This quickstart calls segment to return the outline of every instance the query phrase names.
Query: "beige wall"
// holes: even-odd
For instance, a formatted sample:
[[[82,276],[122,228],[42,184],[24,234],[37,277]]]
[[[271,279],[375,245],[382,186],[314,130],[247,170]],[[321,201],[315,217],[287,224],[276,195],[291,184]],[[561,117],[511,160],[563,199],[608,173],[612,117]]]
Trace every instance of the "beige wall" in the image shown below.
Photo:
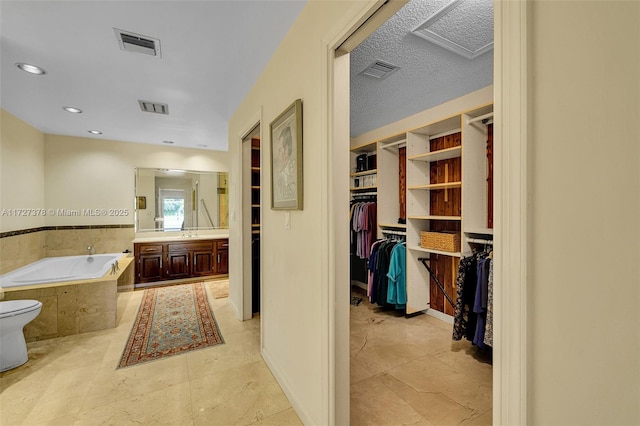
[[[529,267],[530,271],[529,308],[529,424],[640,425],[640,186],[640,1],[549,2],[535,1],[531,10],[531,100],[530,201],[528,213],[531,219]]]
[[[125,216],[67,217],[58,215],[47,218],[47,225],[58,225],[133,224],[134,172],[135,167],[160,168],[172,168],[208,171],[228,171],[229,164],[227,152],[176,148],[105,140],[54,135],[45,135],[46,209],[108,209],[129,209],[129,214]],[[147,199],[148,206],[154,200]]]
[[[255,123],[254,118],[262,113],[262,171],[263,175],[262,196],[262,304],[261,311],[263,356],[304,422],[308,424],[328,424],[328,371],[329,359],[327,333],[328,317],[327,306],[322,306],[329,288],[328,282],[327,247],[323,245],[327,237],[327,193],[326,188],[328,156],[326,136],[327,128],[327,88],[322,82],[326,75],[326,43],[370,2],[309,1],[256,84],[229,123],[232,168],[230,178],[231,291],[238,291],[242,274],[240,245],[241,189],[241,139]],[[286,212],[270,210],[270,153],[269,124],[299,97],[303,103],[303,117],[304,211],[290,211],[290,230],[285,225]],[[348,139],[344,146],[348,149]]]
[[[0,232],[40,227],[45,224],[46,218],[42,215],[35,215],[36,212],[27,211],[13,212],[14,209],[40,209],[44,208],[45,192],[45,159],[44,134],[6,111],[0,109],[0,209],[3,213],[0,217]]]

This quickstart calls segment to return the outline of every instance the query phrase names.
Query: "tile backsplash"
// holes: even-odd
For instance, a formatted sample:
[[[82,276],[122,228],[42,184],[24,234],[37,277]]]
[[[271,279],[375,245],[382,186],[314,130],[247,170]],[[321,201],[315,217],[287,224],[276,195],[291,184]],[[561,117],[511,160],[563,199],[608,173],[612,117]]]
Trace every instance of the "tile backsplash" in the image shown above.
[[[133,252],[134,226],[104,226],[50,227],[34,232],[14,232],[8,233],[0,238],[0,275],[46,257],[80,255],[87,254],[87,245],[93,245],[96,254],[105,253],[115,253],[122,252],[127,249]]]

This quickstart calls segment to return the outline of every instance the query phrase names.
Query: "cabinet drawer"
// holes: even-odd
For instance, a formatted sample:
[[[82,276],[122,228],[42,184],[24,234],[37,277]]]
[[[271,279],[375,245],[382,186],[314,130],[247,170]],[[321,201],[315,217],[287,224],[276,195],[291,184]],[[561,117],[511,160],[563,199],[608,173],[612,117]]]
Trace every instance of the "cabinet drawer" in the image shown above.
[[[202,242],[187,242],[171,243],[167,244],[168,251],[171,252],[198,251],[203,251],[207,250],[212,251],[213,249],[213,243],[210,241],[204,241]]]
[[[226,239],[222,240],[216,240],[216,248],[219,249],[227,249],[229,245],[228,240],[229,239]]]
[[[140,244],[142,245],[138,245],[138,252],[141,254],[145,254],[162,253],[163,249],[163,245],[161,244]]]

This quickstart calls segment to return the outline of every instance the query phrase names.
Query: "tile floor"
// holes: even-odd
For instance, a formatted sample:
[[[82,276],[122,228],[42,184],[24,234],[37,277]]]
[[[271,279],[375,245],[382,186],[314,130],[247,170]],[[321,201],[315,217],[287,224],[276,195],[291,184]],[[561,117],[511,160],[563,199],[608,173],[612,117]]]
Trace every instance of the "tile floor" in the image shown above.
[[[0,425],[89,425],[162,424],[187,425],[301,425],[300,421],[259,354],[259,318],[243,322],[236,320],[226,299],[209,297],[226,344],[122,369],[116,369],[142,297],[142,291],[118,294],[118,326],[114,329],[30,343],[28,364],[0,374]],[[367,302],[365,297],[361,306],[351,306],[351,425],[491,425],[491,369],[489,357],[465,341],[451,342],[451,325],[427,315],[406,318],[393,311],[383,311]]]
[[[492,425],[492,371],[490,353],[479,351],[467,341],[451,341],[452,325],[428,315],[419,315],[408,318],[394,311],[385,311],[367,301],[364,292],[354,287],[353,295],[363,297],[363,303],[358,306],[351,306],[351,425]]]
[[[215,299],[209,294],[213,310],[226,343],[224,344],[122,369],[116,368],[130,332],[143,292],[136,291],[118,294],[118,326],[113,329],[31,343],[28,345],[30,360],[23,366],[0,374],[0,425],[115,425],[140,424],[207,425],[301,425],[300,421],[259,354],[260,326],[258,317],[242,323],[236,320],[226,298]]]

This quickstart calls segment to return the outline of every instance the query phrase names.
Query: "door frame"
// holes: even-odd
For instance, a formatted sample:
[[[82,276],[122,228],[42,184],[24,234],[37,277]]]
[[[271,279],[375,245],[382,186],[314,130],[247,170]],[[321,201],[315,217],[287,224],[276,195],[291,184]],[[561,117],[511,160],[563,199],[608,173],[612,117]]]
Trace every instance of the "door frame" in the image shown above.
[[[496,242],[494,252],[494,341],[493,396],[493,423],[518,425],[527,423],[528,335],[527,311],[528,253],[528,150],[529,144],[528,71],[529,42],[528,27],[530,0],[494,0],[494,238]],[[343,290],[346,270],[340,259],[348,255],[348,246],[344,246],[342,239],[331,235],[342,228],[346,215],[344,206],[339,203],[340,193],[326,196],[328,211],[328,251],[327,255],[329,291],[327,295],[326,311],[329,348],[326,363],[328,390],[324,404],[331,423],[342,424],[349,419],[349,373],[348,323],[346,328],[340,322],[344,317],[343,308],[350,303]],[[323,61],[327,72],[322,82],[327,98],[326,136],[329,143],[326,151],[328,188],[348,188],[348,176],[338,155],[347,155],[349,146],[339,139],[345,116],[343,101],[335,92],[336,88],[345,86],[340,71],[340,46],[381,7],[380,1],[369,1],[359,15],[332,40],[325,40],[326,56]]]

